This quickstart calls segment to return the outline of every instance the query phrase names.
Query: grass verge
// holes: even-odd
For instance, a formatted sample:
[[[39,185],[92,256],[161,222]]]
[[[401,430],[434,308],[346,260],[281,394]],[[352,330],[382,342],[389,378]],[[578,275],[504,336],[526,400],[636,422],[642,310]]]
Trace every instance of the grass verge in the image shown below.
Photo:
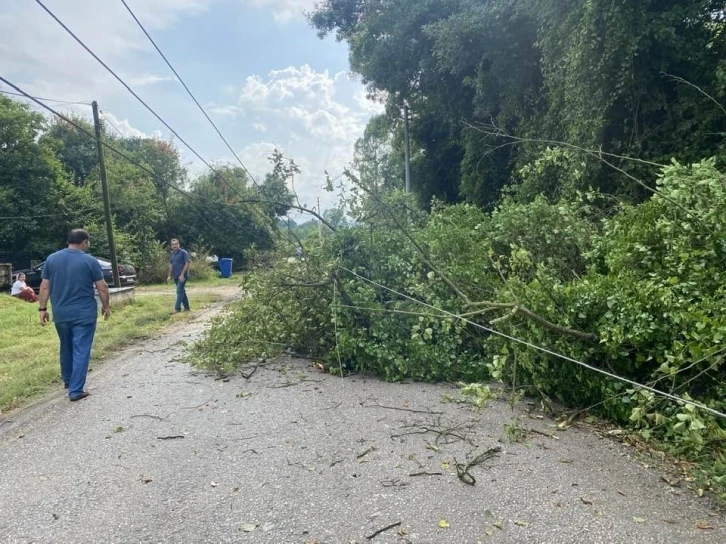
[[[222,278],[216,274],[211,277],[202,279],[191,277],[186,284],[190,287],[225,287],[229,286],[236,287],[240,286],[243,282],[243,272],[236,272],[229,278]],[[139,284],[136,288],[142,291],[151,289],[154,290],[162,288],[169,289],[173,292],[174,286],[173,282],[164,282],[160,283]]]
[[[6,295],[0,295],[0,414],[18,408],[60,386],[57,335],[53,324],[42,328],[39,324],[37,306]],[[172,316],[174,297],[173,292],[166,295],[153,295],[136,298],[135,302],[120,308],[113,308],[113,313],[109,321],[99,320],[92,355],[91,367],[124,346],[148,337],[168,324],[185,319],[195,313]],[[212,293],[190,294],[190,301],[194,309],[199,309],[219,300],[219,296]]]

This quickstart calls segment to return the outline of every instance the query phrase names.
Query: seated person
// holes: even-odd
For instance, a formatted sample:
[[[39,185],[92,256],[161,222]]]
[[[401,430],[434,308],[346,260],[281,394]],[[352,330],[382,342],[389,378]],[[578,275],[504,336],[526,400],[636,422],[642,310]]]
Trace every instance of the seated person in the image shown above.
[[[29,302],[37,302],[37,297],[35,293],[32,288],[28,287],[25,281],[25,274],[20,273],[13,284],[11,290],[11,295],[13,296]]]

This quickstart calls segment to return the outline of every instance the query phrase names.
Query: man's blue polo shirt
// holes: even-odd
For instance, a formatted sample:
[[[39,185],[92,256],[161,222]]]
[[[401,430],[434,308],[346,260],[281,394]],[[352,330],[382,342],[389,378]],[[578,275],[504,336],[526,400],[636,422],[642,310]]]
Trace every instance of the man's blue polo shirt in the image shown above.
[[[181,249],[172,252],[170,260],[172,277],[176,280],[181,274],[187,262],[189,262],[190,258],[187,252],[183,249]]]
[[[95,321],[98,315],[98,310],[94,292],[94,283],[103,279],[103,272],[97,260],[80,250],[67,248],[51,254],[46,261],[42,273],[42,279],[49,280],[53,319],[57,323],[67,322],[84,323]]]

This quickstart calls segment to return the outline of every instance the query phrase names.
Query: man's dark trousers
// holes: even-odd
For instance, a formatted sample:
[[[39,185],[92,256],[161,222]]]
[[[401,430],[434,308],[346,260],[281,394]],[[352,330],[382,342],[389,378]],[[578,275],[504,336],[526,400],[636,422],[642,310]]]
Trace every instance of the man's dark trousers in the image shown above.
[[[62,379],[69,389],[69,398],[74,399],[83,394],[88,370],[92,345],[95,333],[97,321],[79,323],[73,322],[66,322],[54,323],[60,340],[60,362]]]

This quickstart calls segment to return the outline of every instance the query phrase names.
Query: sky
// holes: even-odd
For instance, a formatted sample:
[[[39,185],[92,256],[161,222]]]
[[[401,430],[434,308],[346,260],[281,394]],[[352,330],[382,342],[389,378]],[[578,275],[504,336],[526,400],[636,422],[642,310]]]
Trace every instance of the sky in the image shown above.
[[[367,120],[383,107],[366,99],[364,86],[349,71],[347,45],[328,37],[322,41],[303,16],[320,0],[125,0],[250,171],[260,180],[270,168],[268,157],[276,147],[303,170],[294,183],[301,203],[313,209],[320,197],[322,210],[333,206],[337,197],[323,189],[326,170],[335,178],[351,161],[355,141],[362,136]],[[172,138],[171,133],[42,9],[34,0],[3,0],[0,21],[0,74],[31,95],[67,101],[97,102],[111,129],[126,135]],[[108,65],[209,163],[238,163],[119,0],[42,0],[44,4]],[[204,164],[178,141],[182,159],[192,175],[205,171]],[[84,105],[48,104],[59,110],[91,117],[91,108]]]

